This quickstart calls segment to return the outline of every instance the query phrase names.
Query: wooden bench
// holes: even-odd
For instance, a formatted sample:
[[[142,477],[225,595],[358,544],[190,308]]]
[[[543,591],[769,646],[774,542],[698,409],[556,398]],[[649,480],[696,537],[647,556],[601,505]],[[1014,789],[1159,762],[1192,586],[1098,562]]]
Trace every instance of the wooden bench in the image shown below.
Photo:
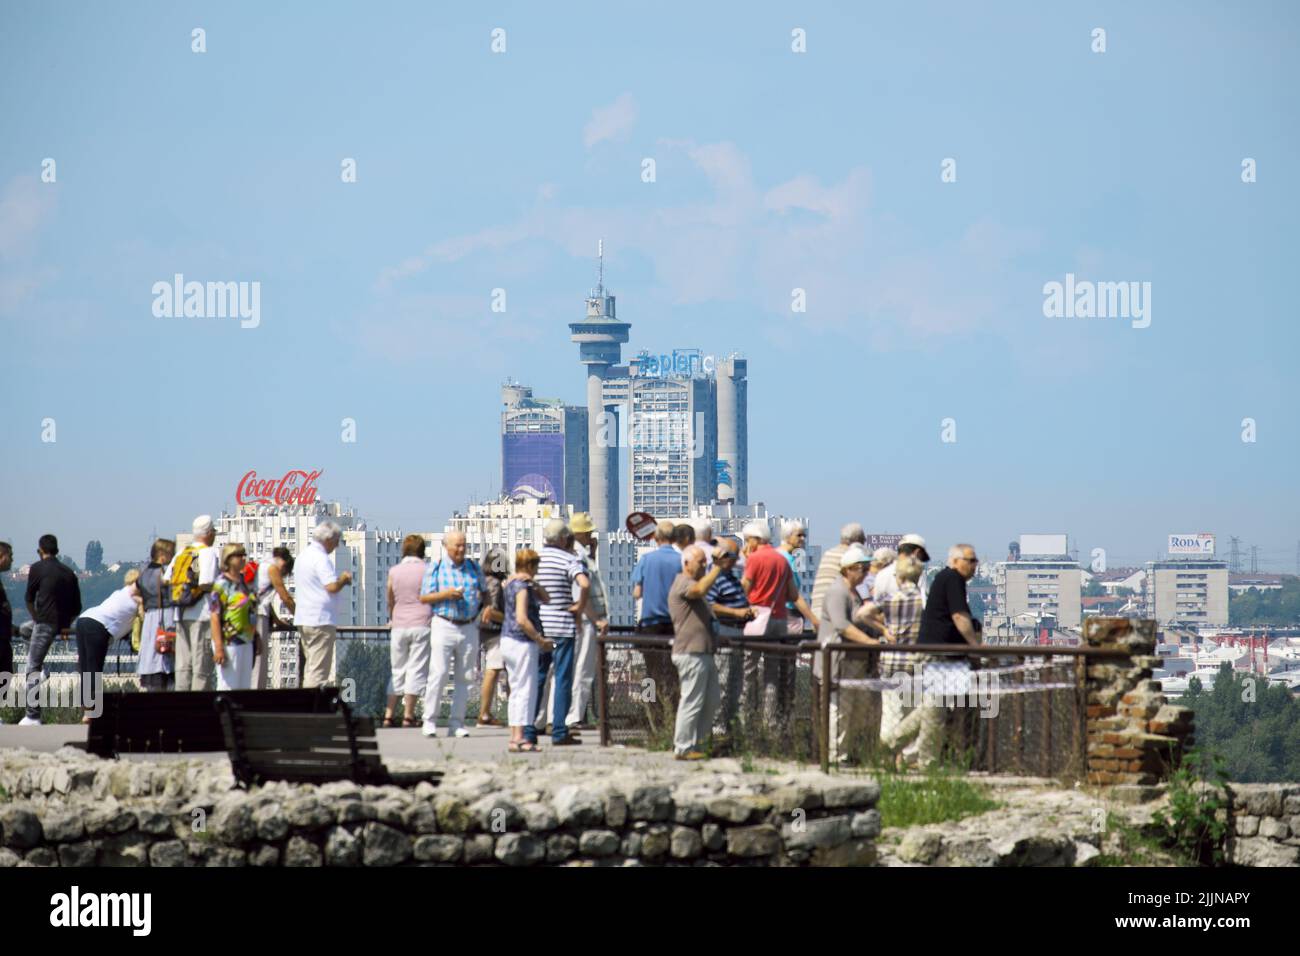
[[[437,785],[443,774],[439,771],[389,772],[379,756],[373,719],[354,716],[345,702],[335,696],[328,712],[284,714],[245,709],[232,695],[219,695],[215,703],[221,720],[226,747],[237,782],[244,788],[274,780],[305,783],[350,780],[358,784],[412,786],[424,780]]]
[[[103,710],[90,724],[86,745],[87,752],[104,757],[116,757],[122,754],[156,754],[198,752],[219,752],[227,749],[220,718],[215,708],[218,692],[197,691],[156,693],[132,692],[107,692],[102,694]],[[337,688],[221,691],[237,705],[262,712],[287,713],[312,713],[332,711]]]

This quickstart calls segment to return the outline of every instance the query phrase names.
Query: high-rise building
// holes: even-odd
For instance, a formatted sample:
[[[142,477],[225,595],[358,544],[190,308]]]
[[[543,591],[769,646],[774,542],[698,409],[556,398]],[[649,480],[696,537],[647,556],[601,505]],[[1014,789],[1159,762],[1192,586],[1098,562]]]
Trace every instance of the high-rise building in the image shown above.
[[[717,451],[716,499],[722,502],[733,501],[741,506],[748,503],[747,415],[747,360],[734,354],[718,362],[716,367]]]
[[[1227,561],[1189,557],[1147,562],[1144,592],[1146,616],[1156,619],[1158,625],[1209,626],[1227,627],[1229,620],[1229,573]]]
[[[589,503],[588,408],[568,405],[557,399],[535,398],[531,388],[507,381],[502,387],[503,410],[501,416],[502,454],[502,494],[509,497],[526,496],[587,511]]]
[[[644,511],[658,518],[676,518],[689,516],[696,505],[714,501],[717,489],[718,444],[716,382],[711,370],[705,372],[697,350],[675,350],[670,369],[644,351],[629,363],[628,389],[629,511]],[[689,356],[685,362],[677,362],[680,356]]]
[[[617,319],[615,297],[607,294],[603,285],[603,241],[599,247],[600,262],[598,284],[586,300],[585,319],[570,324],[571,340],[580,346],[580,361],[587,369],[586,389],[590,513],[595,524],[602,529],[612,528],[623,522],[618,505],[618,442],[617,409],[605,406],[604,381],[621,359],[621,344],[628,341],[630,324]]]
[[[1063,534],[1029,534],[1021,536],[1009,559],[996,564],[992,575],[998,612],[985,623],[993,631],[1004,629],[1013,633],[1035,633],[1044,619],[1053,619],[1057,628],[1079,629],[1082,625],[1082,568],[1067,553],[1067,536]]]

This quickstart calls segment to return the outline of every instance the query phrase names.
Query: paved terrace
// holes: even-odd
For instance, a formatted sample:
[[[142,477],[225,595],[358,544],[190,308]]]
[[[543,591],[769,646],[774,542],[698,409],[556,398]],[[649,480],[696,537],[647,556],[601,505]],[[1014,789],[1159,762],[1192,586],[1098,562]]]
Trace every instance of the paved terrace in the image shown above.
[[[649,767],[676,764],[668,752],[652,752],[622,746],[600,747],[598,731],[586,731],[582,746],[554,748],[547,737],[541,739],[542,752],[531,754],[507,754],[508,728],[471,728],[469,738],[446,737],[425,738],[418,729],[376,729],[380,753],[384,760],[411,760],[496,762],[507,756],[543,764],[559,761],[572,765],[617,763]],[[84,746],[88,728],[79,724],[53,724],[40,726],[0,725],[0,749],[23,748],[38,752],[53,753],[65,745]],[[226,760],[226,751],[173,755],[123,755],[123,760],[150,760],[177,756],[187,759]],[[711,763],[739,771],[739,762],[732,760],[716,760]]]

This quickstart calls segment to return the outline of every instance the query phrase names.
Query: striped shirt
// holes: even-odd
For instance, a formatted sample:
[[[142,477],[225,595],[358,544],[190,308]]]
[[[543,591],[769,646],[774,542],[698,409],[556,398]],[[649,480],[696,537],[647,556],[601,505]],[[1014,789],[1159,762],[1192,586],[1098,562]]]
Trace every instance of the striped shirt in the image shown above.
[[[482,586],[479,565],[472,559],[467,558],[458,566],[446,558],[431,565],[425,573],[419,594],[426,595],[454,588],[462,588],[464,596],[459,600],[445,600],[432,605],[434,615],[458,622],[467,622],[475,618],[480,611]]]
[[[551,640],[563,640],[575,637],[575,617],[566,609],[575,602],[574,593],[578,575],[586,575],[586,565],[578,555],[547,544],[541,551],[539,566],[534,580],[547,592],[550,601],[541,604],[541,617],[544,635]]]
[[[815,611],[821,608],[826,594],[832,585],[841,577],[840,560],[849,545],[841,543],[824,552],[820,563],[817,569],[811,594],[810,607]]]
[[[720,571],[707,595],[707,601],[710,605],[715,604],[730,608],[745,608],[749,606],[749,602],[740,582],[736,577],[733,570]]]

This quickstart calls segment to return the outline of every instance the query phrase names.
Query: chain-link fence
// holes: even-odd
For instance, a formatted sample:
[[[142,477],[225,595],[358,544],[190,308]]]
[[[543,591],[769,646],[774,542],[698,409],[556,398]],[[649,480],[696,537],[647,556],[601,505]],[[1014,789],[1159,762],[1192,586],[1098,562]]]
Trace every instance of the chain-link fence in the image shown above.
[[[1084,652],[1077,649],[981,647],[979,654],[970,654],[968,649],[913,646],[877,651],[858,645],[835,645],[838,649],[818,651],[819,664],[830,663],[832,691],[821,719],[827,741],[825,763],[908,766],[939,763],[971,770],[1057,777],[1078,777],[1082,770],[1084,731]]]
[[[1091,652],[1083,648],[981,646],[977,654],[964,647],[935,646],[882,649],[852,644],[782,643],[722,639],[716,657],[722,694],[710,744],[713,754],[746,754],[850,766],[917,766],[938,763],[970,770],[1072,778],[1082,774],[1085,736],[1085,661]],[[671,638],[618,633],[602,639],[597,687],[602,742],[671,750],[680,691],[670,652]]]
[[[722,699],[714,722],[712,749],[715,754],[748,754],[813,762],[818,758],[816,683],[813,678],[813,644],[754,641],[728,643],[724,638],[715,657]],[[597,700],[600,707],[602,745],[625,744],[656,750],[671,750],[680,691],[677,671],[671,659],[671,638],[626,633],[602,638],[598,658]]]

